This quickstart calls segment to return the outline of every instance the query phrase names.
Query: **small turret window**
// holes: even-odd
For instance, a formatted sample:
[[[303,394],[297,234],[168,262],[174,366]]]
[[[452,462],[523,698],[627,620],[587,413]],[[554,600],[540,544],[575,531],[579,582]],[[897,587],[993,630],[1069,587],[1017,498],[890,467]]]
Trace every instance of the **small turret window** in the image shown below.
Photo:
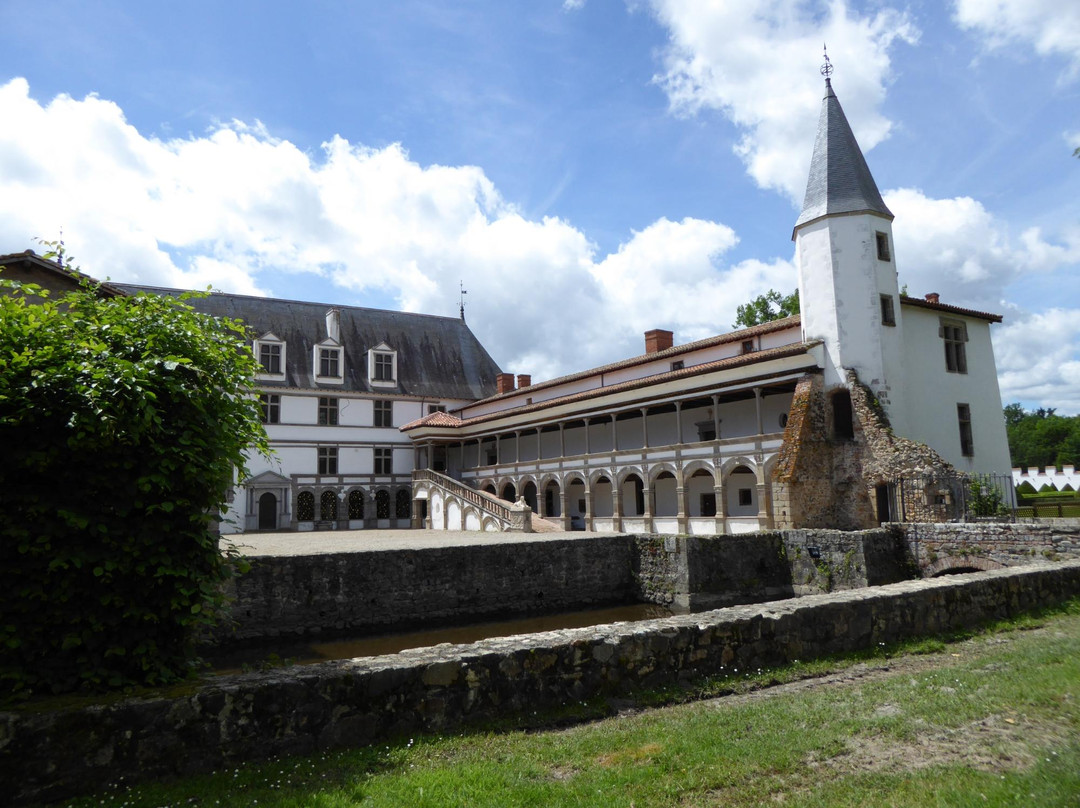
[[[890,295],[880,295],[881,318],[883,326],[895,326],[896,324],[893,297]]]
[[[877,256],[879,260],[886,261],[891,261],[891,256],[888,235],[880,231],[876,231],[876,238]]]

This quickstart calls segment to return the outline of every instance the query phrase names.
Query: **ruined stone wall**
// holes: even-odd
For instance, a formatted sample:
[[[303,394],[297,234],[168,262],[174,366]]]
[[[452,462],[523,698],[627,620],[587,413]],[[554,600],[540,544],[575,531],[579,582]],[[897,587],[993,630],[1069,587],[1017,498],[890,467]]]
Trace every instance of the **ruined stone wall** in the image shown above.
[[[457,646],[443,645],[394,655],[217,678],[181,695],[131,699],[54,711],[0,712],[0,781],[5,797],[16,804],[59,799],[124,778],[128,782],[210,770],[240,761],[369,744],[407,733],[449,731],[470,723],[508,717],[600,696],[743,668],[767,667],[899,641],[914,636],[954,631],[1080,596],[1080,561],[893,584],[873,590],[836,593],[664,619],[520,636]]]
[[[893,499],[904,507],[904,518],[909,521],[941,521],[951,516],[955,498],[947,488],[936,483],[954,475],[953,468],[929,447],[894,434],[881,405],[853,371],[848,371],[846,388],[825,391],[821,375],[811,373],[799,380],[793,399],[780,457],[773,474],[775,524],[782,529],[807,528],[868,529],[897,514],[877,514],[876,487],[904,477],[920,479],[919,490],[911,489],[907,496]],[[834,434],[834,394],[841,389],[849,391],[852,413],[851,436]]]

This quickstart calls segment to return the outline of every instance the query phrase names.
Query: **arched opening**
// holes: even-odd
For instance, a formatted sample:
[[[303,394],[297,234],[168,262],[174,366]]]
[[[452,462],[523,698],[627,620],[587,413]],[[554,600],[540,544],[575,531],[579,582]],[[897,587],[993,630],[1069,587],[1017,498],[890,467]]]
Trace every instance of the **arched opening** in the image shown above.
[[[623,516],[640,516],[644,514],[644,487],[642,479],[635,473],[631,473],[622,480],[621,497]]]
[[[675,476],[670,471],[662,471],[655,479],[652,486],[652,491],[654,502],[654,516],[674,516],[678,514],[677,484]]]
[[[315,501],[313,493],[309,491],[303,491],[298,494],[296,501],[296,515],[298,521],[314,521],[314,505]]]
[[[377,519],[390,519],[390,496],[389,491],[382,489],[377,492],[375,497],[376,515]]]
[[[714,517],[717,512],[717,505],[715,489],[715,479],[713,473],[706,469],[699,468],[691,475],[686,484],[689,516],[694,517]]]
[[[508,502],[515,502],[517,498],[516,489],[513,483],[507,483],[503,488],[500,498]]]
[[[325,521],[333,521],[337,519],[338,511],[338,498],[336,492],[328,489],[323,491],[320,497],[320,520]]]
[[[258,530],[273,530],[277,528],[277,498],[272,492],[264,492],[260,497],[258,501]]]
[[[611,481],[607,476],[600,476],[593,483],[592,488],[594,511],[593,516],[603,518],[614,516],[613,499],[613,489]]]
[[[544,511],[542,515],[545,517],[557,517],[561,516],[560,500],[560,486],[556,481],[552,480],[547,483],[544,488]]]
[[[496,489],[494,484],[490,484],[485,485],[482,490],[486,493],[491,494],[489,495],[496,496]]]
[[[571,529],[584,530],[585,526],[584,518],[587,514],[587,501],[585,483],[581,478],[575,478],[568,481],[566,485],[567,501],[567,510],[571,520]]]
[[[411,519],[411,507],[412,497],[410,488],[401,488],[396,492],[395,499],[395,517],[398,519]]]
[[[833,435],[836,440],[849,440],[854,438],[853,411],[850,390],[843,389],[832,393],[831,398],[833,421]]]
[[[360,520],[364,519],[364,492],[361,490],[350,490],[347,500],[348,514],[350,520]]]
[[[731,516],[754,516],[758,515],[757,480],[756,476],[750,468],[744,465],[735,467],[728,476],[726,485],[727,513]]]
[[[527,504],[534,513],[538,513],[537,490],[535,483],[528,481],[522,489],[522,494]]]

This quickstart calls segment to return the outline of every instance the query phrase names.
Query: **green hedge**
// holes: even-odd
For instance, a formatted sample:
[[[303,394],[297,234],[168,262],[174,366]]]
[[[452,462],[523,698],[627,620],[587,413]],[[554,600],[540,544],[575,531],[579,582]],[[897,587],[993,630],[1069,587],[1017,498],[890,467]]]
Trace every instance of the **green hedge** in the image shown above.
[[[65,691],[168,682],[184,675],[190,668],[196,632],[214,621],[221,602],[221,584],[231,573],[229,554],[221,552],[211,525],[248,450],[267,451],[257,401],[251,393],[256,365],[240,323],[200,315],[179,299],[155,296],[103,298],[92,287],[43,303],[44,290],[0,280],[0,442],[5,456],[0,472],[5,514],[0,526],[0,692]]]

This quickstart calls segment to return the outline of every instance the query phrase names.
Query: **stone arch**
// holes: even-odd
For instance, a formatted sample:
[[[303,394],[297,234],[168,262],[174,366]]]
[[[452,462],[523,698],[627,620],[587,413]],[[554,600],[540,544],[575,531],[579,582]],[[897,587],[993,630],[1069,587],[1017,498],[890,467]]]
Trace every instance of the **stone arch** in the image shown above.
[[[715,468],[708,462],[699,460],[688,464],[683,468],[684,480],[684,485],[687,507],[687,515],[691,517],[713,517],[718,513],[716,492],[717,476]]]
[[[994,570],[1006,568],[1003,564],[982,556],[962,555],[940,558],[923,570],[923,577],[928,578],[945,575]]]
[[[653,504],[651,510],[654,516],[665,517],[675,516],[679,513],[678,490],[680,479],[677,473],[666,463],[653,470],[650,485],[650,494]]]
[[[752,459],[744,455],[741,455],[736,457],[730,458],[723,463],[721,467],[721,480],[725,481],[735,469],[741,466],[746,467],[761,483],[761,475],[756,462]]]
[[[517,501],[517,487],[512,480],[506,480],[499,486],[499,498],[511,503]]]
[[[684,483],[696,474],[703,471],[709,475],[716,479],[716,468],[710,461],[698,459],[685,464],[682,471]]]
[[[558,517],[562,515],[561,511],[560,498],[563,487],[559,478],[555,475],[546,475],[543,479],[543,484],[538,494],[542,497],[543,507],[541,513],[542,517]]]
[[[271,491],[264,491],[259,497],[257,503],[257,526],[259,530],[273,530],[277,528],[277,522],[278,500],[277,496]]]
[[[531,510],[535,513],[539,513],[538,489],[534,481],[530,479],[522,483],[521,490],[521,495]]]
[[[481,490],[486,493],[490,494],[492,496],[497,496],[497,492],[496,485],[492,482],[488,482],[483,486]]]
[[[412,514],[412,491],[411,486],[403,486],[398,489],[395,495],[394,511],[396,519],[410,519]]]
[[[583,517],[587,516],[589,488],[585,474],[578,472],[567,473],[564,480],[567,508],[567,513],[562,516]]]
[[[759,495],[759,486],[761,482],[760,472],[752,462],[738,462],[746,458],[737,458],[724,464],[723,481],[725,496],[724,510],[727,515],[735,517],[758,516],[762,506]]]
[[[465,508],[463,513],[464,529],[468,531],[477,531],[481,530],[483,521],[483,513],[471,505]]]
[[[616,483],[621,485],[629,476],[633,475],[643,481],[646,479],[646,475],[640,466],[629,466],[624,468],[616,475]]]
[[[677,484],[681,483],[682,477],[682,473],[672,462],[662,462],[651,465],[649,471],[649,476],[650,486],[664,473],[670,474],[675,479]]]
[[[589,477],[589,488],[592,499],[593,511],[592,516],[605,518],[614,516],[614,490],[613,475],[605,470],[596,470]]]

